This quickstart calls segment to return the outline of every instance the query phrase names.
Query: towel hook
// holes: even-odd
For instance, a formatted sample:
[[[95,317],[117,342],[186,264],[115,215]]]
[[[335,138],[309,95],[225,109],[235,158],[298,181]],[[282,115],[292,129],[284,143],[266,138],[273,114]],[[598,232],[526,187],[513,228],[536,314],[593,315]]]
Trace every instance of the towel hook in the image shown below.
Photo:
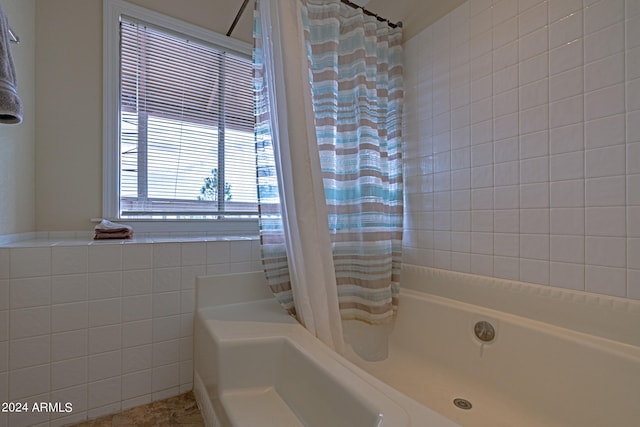
[[[9,27],[8,29],[10,40],[10,42],[17,44],[21,43],[20,42],[20,39],[13,30]]]

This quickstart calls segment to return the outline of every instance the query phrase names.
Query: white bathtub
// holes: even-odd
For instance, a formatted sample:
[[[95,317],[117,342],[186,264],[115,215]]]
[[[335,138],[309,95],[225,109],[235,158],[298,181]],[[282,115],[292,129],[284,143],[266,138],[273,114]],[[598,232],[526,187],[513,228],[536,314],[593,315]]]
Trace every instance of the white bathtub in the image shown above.
[[[332,352],[281,311],[263,284],[262,273],[201,278],[198,282],[198,310],[195,327],[195,393],[210,426],[328,426],[449,427],[457,425],[477,427],[638,426],[640,413],[640,302],[405,265],[399,313],[389,344],[389,358],[380,362],[366,362],[350,353],[348,360]],[[483,344],[474,334],[474,325],[483,319],[495,326],[495,340]],[[458,397],[472,404],[470,409],[460,409],[452,403]]]

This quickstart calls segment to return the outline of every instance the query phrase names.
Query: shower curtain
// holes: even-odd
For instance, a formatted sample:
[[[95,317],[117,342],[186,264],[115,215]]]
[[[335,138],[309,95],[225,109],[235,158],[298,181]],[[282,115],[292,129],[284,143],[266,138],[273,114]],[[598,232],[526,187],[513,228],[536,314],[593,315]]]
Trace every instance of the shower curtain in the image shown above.
[[[356,319],[372,324],[389,323],[397,307],[402,237],[402,190],[401,123],[403,98],[401,31],[336,1],[259,1],[255,30],[256,44],[254,59],[256,77],[257,109],[258,185],[261,203],[261,232],[263,260],[269,285],[283,305],[296,314],[303,324],[332,347],[340,351],[342,340],[341,319]],[[277,177],[278,197],[273,194]]]

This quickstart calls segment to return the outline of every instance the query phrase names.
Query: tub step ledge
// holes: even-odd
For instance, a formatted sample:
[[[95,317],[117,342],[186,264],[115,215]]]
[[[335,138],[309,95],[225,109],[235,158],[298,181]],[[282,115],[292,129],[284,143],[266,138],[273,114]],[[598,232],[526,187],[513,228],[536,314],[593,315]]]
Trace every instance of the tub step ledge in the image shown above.
[[[257,388],[224,392],[221,396],[222,403],[226,410],[227,415],[233,425],[244,426],[281,427],[304,427],[304,425],[298,418],[281,397],[274,388]]]

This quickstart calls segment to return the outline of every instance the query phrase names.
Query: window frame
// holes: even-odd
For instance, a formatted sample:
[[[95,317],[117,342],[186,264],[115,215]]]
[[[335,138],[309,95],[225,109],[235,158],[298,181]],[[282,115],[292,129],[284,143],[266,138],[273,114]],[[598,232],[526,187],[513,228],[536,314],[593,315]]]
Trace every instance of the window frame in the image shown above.
[[[218,234],[258,234],[258,219],[225,217],[221,219],[198,220],[194,219],[159,220],[151,219],[119,218],[120,163],[119,135],[120,134],[120,19],[122,15],[220,47],[233,54],[251,59],[252,46],[248,43],[231,38],[183,21],[121,0],[103,0],[103,154],[102,217],[134,225],[137,231],[146,232],[212,232]]]

